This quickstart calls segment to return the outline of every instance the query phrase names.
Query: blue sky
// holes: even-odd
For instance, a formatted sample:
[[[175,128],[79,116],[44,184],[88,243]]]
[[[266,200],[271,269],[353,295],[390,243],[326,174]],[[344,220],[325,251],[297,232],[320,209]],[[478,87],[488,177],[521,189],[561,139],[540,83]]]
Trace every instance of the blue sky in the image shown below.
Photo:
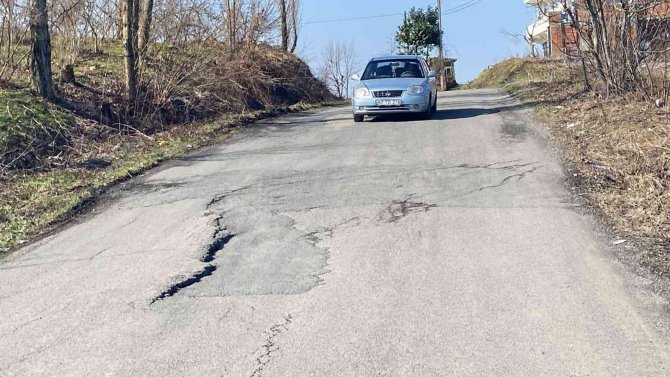
[[[371,19],[326,23],[309,23],[317,21],[394,14],[403,12],[413,6],[423,8],[429,5],[434,5],[436,1],[424,0],[302,0],[303,10],[302,18],[304,23],[298,53],[314,68],[318,67],[319,54],[330,41],[354,42],[362,66],[370,56],[389,52],[392,47],[392,41],[398,26],[402,20],[401,15]],[[531,23],[534,17],[534,12],[525,6],[523,0],[482,0],[478,4],[459,12],[443,16],[444,40],[448,55],[459,60],[456,64],[457,80],[463,84],[472,79],[482,70],[488,66],[513,55],[525,54],[526,46],[503,33],[505,31],[522,35],[526,26]],[[471,0],[443,0],[443,12],[468,2]]]

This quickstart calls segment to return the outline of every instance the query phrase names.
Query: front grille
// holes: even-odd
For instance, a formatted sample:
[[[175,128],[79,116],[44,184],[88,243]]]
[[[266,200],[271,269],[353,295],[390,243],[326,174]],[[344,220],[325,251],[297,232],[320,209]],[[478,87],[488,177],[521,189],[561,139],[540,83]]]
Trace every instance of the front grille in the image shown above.
[[[397,112],[407,112],[411,111],[409,106],[404,105],[402,106],[383,106],[385,107],[373,106],[365,107],[365,110],[369,113],[373,113],[378,112],[382,113]]]
[[[397,97],[401,97],[403,92],[402,90],[391,90],[387,91],[373,91],[374,97],[381,98]]]

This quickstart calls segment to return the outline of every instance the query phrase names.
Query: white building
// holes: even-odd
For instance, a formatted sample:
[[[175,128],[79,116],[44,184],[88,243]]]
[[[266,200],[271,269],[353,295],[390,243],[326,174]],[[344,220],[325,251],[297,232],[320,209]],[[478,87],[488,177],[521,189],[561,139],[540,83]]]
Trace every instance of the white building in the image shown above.
[[[565,33],[562,27],[559,34],[558,29],[552,33],[552,24],[554,28],[559,25],[568,21],[565,9],[573,5],[574,0],[524,0],[525,4],[530,7],[537,9],[537,20],[527,27],[526,32],[526,39],[532,44],[533,48],[538,45],[542,47],[545,56],[560,56],[562,52],[557,48],[565,44]]]

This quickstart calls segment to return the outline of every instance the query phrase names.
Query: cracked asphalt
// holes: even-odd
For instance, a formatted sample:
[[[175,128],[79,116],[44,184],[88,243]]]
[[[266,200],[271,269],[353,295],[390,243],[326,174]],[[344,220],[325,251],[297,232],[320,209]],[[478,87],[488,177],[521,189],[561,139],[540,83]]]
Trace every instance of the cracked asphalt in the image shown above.
[[[333,108],[270,120],[240,132],[228,142],[166,165],[119,187],[77,223],[0,260],[0,376],[87,376],[92,375],[147,376],[669,376],[668,301],[655,291],[655,278],[636,273],[614,255],[608,236],[570,193],[563,168],[524,109],[500,91],[480,90],[441,93],[438,112],[431,121],[384,117],[355,125],[347,108]]]

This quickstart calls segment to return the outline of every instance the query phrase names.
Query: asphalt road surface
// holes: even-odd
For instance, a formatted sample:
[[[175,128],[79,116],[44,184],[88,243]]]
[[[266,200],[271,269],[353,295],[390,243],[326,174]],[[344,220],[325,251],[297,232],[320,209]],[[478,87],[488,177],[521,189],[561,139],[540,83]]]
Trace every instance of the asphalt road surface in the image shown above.
[[[528,113],[497,90],[451,92],[440,96],[439,111],[430,121],[386,117],[355,125],[347,108],[333,108],[268,121],[237,134],[228,143],[188,156],[123,185],[81,221],[0,261],[0,375],[123,376],[670,376],[667,301],[648,287],[652,280],[635,274],[611,251],[610,240],[571,195],[563,168],[536,127],[528,121]]]

